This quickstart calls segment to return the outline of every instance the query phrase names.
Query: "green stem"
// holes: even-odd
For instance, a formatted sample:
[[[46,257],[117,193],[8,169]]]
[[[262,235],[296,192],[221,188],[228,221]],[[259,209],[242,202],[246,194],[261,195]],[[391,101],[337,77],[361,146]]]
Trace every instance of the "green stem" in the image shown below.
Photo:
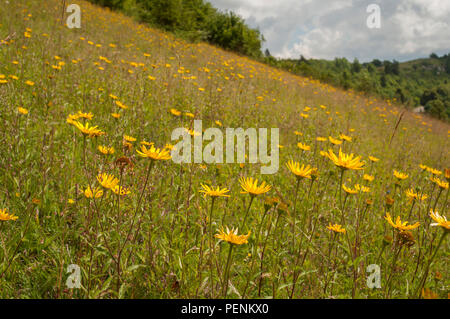
[[[342,195],[341,197],[342,190],[342,186],[344,171],[344,169],[341,169],[340,180],[338,187],[339,189],[339,201],[341,208],[342,206]]]
[[[226,298],[227,293],[228,289],[229,273],[230,272],[232,256],[233,244],[230,243],[230,246],[228,255],[227,262],[225,270],[225,276],[223,286],[223,297]]]
[[[255,197],[255,195],[251,195],[251,198],[248,206],[246,212],[245,216],[240,228],[243,229],[244,226],[247,218],[253,201]]]
[[[427,266],[425,270],[423,278],[419,281],[419,285],[416,291],[415,296],[416,294],[419,299],[420,297],[420,293],[426,282],[427,276],[428,278],[429,269],[444,239],[449,232],[448,230],[444,230],[442,235],[436,248],[435,251],[432,256],[428,262]]]
[[[213,279],[213,242],[212,221],[214,204],[215,200],[215,197],[212,197],[211,207],[210,211],[209,220],[209,230],[210,236],[209,236],[210,256],[210,275],[211,293],[211,297],[212,299],[214,294]]]
[[[295,228],[297,213],[296,215],[297,198],[299,187],[301,179],[299,178],[297,178],[297,183],[294,198],[294,207],[293,214],[292,233],[292,251],[294,251],[295,245]]]
[[[441,194],[443,190],[443,188],[440,188],[440,190],[436,199],[435,203],[433,207],[433,212],[434,212],[436,207]]]

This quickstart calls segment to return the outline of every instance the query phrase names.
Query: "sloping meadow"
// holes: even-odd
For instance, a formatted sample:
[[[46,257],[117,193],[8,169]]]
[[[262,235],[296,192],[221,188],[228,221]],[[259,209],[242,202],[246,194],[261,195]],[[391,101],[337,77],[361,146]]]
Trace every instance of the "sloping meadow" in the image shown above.
[[[400,105],[347,91],[342,91],[315,80],[299,77],[202,43],[189,43],[84,1],[74,1],[81,9],[81,28],[68,28],[61,1],[0,1],[0,265],[0,297],[71,298],[220,298],[224,297],[323,298],[397,298],[414,297],[447,298],[448,288],[448,243],[445,238],[449,226],[443,216],[448,215],[448,181],[450,177],[448,146],[450,127],[445,123],[405,111]],[[273,174],[261,174],[262,163],[237,163],[173,163],[171,154],[179,141],[170,139],[174,130],[183,127],[192,139],[203,134],[194,130],[194,120],[202,120],[202,130],[234,128],[279,128],[279,169]]]

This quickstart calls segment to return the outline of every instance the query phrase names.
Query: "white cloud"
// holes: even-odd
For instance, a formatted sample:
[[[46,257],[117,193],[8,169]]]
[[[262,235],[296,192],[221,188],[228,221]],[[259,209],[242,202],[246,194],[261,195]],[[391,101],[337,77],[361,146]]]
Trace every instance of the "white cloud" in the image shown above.
[[[251,26],[260,28],[266,40],[265,46],[276,56],[297,58],[301,54],[308,57],[333,59],[335,57],[346,57],[351,60],[355,57],[362,61],[369,61],[375,58],[405,60],[429,55],[432,51],[441,54],[450,52],[450,0],[323,0],[319,1],[301,0],[209,0],[213,5],[223,10],[228,9],[240,14]],[[366,20],[369,14],[365,10],[370,3],[377,3],[381,8],[381,29],[369,29],[366,25]]]

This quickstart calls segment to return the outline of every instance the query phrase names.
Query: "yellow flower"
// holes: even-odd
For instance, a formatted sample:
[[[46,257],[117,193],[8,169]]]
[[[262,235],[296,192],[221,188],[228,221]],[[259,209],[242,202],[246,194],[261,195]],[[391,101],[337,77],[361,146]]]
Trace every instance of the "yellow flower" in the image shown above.
[[[448,183],[450,180],[450,168],[447,168],[443,171],[445,172],[444,174],[445,178],[447,181]]]
[[[436,211],[432,212],[434,211],[430,210],[430,217],[436,222],[429,225],[434,226],[439,226],[445,228],[447,231],[450,230],[450,221],[447,221],[446,217],[441,215]]]
[[[168,150],[170,150],[174,149],[174,145],[173,145],[169,143],[166,143],[164,148]]]
[[[98,187],[95,189],[93,191],[89,185],[83,192],[86,198],[98,198],[102,196],[103,194],[103,189],[102,191],[100,187]]]
[[[361,157],[359,156],[354,156],[354,154],[350,154],[350,155],[343,153],[340,148],[338,155],[334,154],[333,150],[329,149],[327,156],[335,165],[344,170],[351,169],[356,170],[360,170],[364,168],[365,167],[363,167],[365,163],[361,161]]]
[[[76,114],[69,114],[66,120],[66,122],[70,124],[75,125],[75,121],[79,119],[78,115]]]
[[[0,221],[5,221],[14,220],[14,221],[18,219],[18,216],[16,216],[12,214],[8,214],[6,211],[6,209],[0,209]]]
[[[317,136],[316,141],[323,142],[327,141],[328,140],[324,137],[318,137]]]
[[[115,118],[115,119],[119,119],[121,115],[118,113],[111,113],[111,116]]]
[[[409,177],[408,176],[408,175],[404,173],[400,172],[396,170],[394,170],[393,175],[399,180],[403,180]]]
[[[329,158],[328,153],[329,152],[324,151],[320,151],[319,153],[321,156]]]
[[[388,213],[387,212],[385,217],[384,217],[392,227],[400,231],[408,231],[416,228],[419,227],[420,223],[418,222],[412,225],[407,225],[408,223],[408,221],[402,222],[400,218],[400,216],[397,216],[395,223],[394,223],[390,214]]]
[[[422,297],[425,299],[437,299],[438,297],[438,295],[430,289],[426,288],[422,288]]]
[[[186,128],[186,132],[187,131],[189,135],[194,136],[199,136],[202,134],[199,132],[197,132],[193,130],[189,129]]]
[[[105,188],[110,189],[114,188],[119,182],[119,180],[112,175],[110,175],[106,173],[101,173],[103,174],[99,174],[97,177],[98,182]]]
[[[130,194],[131,192],[129,188],[122,186],[117,185],[112,188],[112,190],[113,192],[118,195],[122,195],[122,196]]]
[[[17,107],[18,112],[24,115],[28,114],[29,111],[26,109],[22,107]]]
[[[355,187],[356,190],[364,193],[369,193],[371,191],[369,187],[366,187],[362,185],[356,184]]]
[[[351,142],[352,141],[352,137],[342,134],[341,135],[340,133],[339,138],[348,142]]]
[[[258,181],[256,178],[255,180],[251,177],[248,178],[242,177],[239,180],[242,189],[241,194],[245,194],[258,195],[268,192],[271,188],[271,186],[270,185],[266,185],[264,181],[258,187]]]
[[[122,109],[128,109],[129,107],[118,100],[117,101],[116,99],[115,104],[121,108]]]
[[[286,164],[289,170],[299,178],[306,178],[311,179],[311,173],[313,172],[313,168],[308,165],[305,167],[303,164],[300,168],[300,163],[290,160],[290,161]]]
[[[446,181],[450,181],[450,169],[446,168],[445,171],[445,178],[448,180]]]
[[[356,189],[352,189],[348,187],[344,184],[343,183],[342,187],[346,193],[351,195],[359,193],[357,192],[359,191],[355,188]]]
[[[142,145],[150,146],[155,144],[152,142],[148,142],[144,140],[140,142]]]
[[[124,135],[123,137],[125,141],[129,142],[133,142],[136,141],[136,138],[132,137],[133,136]]]
[[[222,125],[222,124],[218,119],[217,121],[216,119],[215,124],[221,127]]]
[[[230,191],[226,188],[220,189],[220,187],[218,185],[214,190],[214,187],[209,187],[208,185],[202,184],[201,183],[201,187],[204,188],[198,192],[204,193],[205,198],[207,195],[213,197],[230,197],[230,195],[225,194],[229,192]]]
[[[427,167],[426,170],[434,175],[441,175],[442,173],[442,171],[429,167]]]
[[[380,160],[378,158],[371,156],[368,157],[370,161],[374,162],[378,162]]]
[[[30,86],[34,86],[35,83],[31,81],[28,80],[24,83]]]
[[[83,126],[83,124],[77,121],[73,121],[71,124],[75,125],[84,135],[91,137],[95,137],[103,135],[107,134],[106,133],[98,129],[97,130],[97,126],[89,126],[89,124],[87,121]]]
[[[422,201],[429,197],[425,194],[420,195],[417,193],[415,193],[413,189],[409,189],[405,191],[405,193],[411,202],[415,200],[419,200]]]
[[[308,151],[312,148],[311,147],[305,144],[303,144],[299,142],[297,145],[298,147],[304,151]]]
[[[114,154],[115,150],[114,147],[109,147],[100,145],[99,144],[98,149],[102,154],[106,155],[110,154]]]
[[[428,178],[437,185],[440,187],[438,188],[444,189],[448,189],[449,187],[449,183],[447,182],[445,182],[436,177],[437,178],[432,177]]]
[[[237,229],[235,230],[236,229],[229,230],[228,227],[227,228],[226,233],[223,228],[220,229],[218,234],[215,234],[215,237],[231,244],[240,245],[248,243],[248,239],[251,233],[250,230],[247,235],[237,235]]]
[[[342,144],[343,141],[342,140],[334,139],[333,137],[329,136],[329,140],[332,144],[337,145],[338,145]]]
[[[167,160],[171,159],[170,152],[171,151],[167,149],[163,149],[155,148],[152,144],[148,150],[145,145],[141,145],[141,150],[136,150],[138,154],[142,157],[147,158],[149,158],[153,160]]]
[[[91,112],[87,113],[81,111],[77,111],[79,112],[76,115],[76,119],[83,118],[88,120],[92,120],[93,116],[93,114]]]
[[[180,116],[181,114],[181,112],[173,108],[171,108],[170,111],[171,114],[175,116]]]
[[[333,224],[329,223],[328,227],[327,225],[327,229],[328,229],[337,233],[346,233],[346,232],[345,228],[342,228],[342,226],[338,224],[331,225]]]
[[[374,180],[374,176],[366,174],[364,174],[363,177],[363,179],[368,181],[371,182]]]

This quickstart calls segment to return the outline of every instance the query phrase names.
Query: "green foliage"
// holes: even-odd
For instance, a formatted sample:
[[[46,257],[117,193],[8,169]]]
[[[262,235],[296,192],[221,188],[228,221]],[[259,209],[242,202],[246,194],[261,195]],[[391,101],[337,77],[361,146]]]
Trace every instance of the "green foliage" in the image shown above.
[[[315,78],[332,85],[378,95],[385,99],[395,100],[411,107],[420,105],[427,106],[428,102],[435,101],[425,108],[427,112],[441,119],[447,120],[450,116],[450,87],[449,83],[450,77],[450,55],[444,55],[440,57],[434,56],[428,59],[420,59],[403,63],[396,61],[381,61],[376,59],[369,63],[360,63],[356,58],[352,63],[344,58],[336,58],[332,61],[312,59],[307,59],[302,56],[298,59],[276,59],[272,57],[266,57],[265,62],[273,66],[304,76]]]
[[[242,18],[232,12],[221,12],[216,9],[209,3],[202,0],[90,0],[91,2],[114,9],[121,10],[132,16],[137,16],[140,21],[174,33],[191,41],[205,41],[223,48],[256,58],[262,57],[261,46],[264,39],[259,30],[248,27]]]
[[[446,112],[444,103],[440,100],[436,99],[437,100],[432,100],[428,102],[425,106],[426,111],[435,116],[442,119],[447,119],[448,116]]]
[[[402,63],[395,61],[382,61],[375,59],[369,63],[360,63],[356,58],[352,63],[344,58],[337,58],[332,61],[308,59],[301,55],[299,59],[275,59],[267,49],[263,55],[261,48],[264,39],[259,30],[248,27],[243,19],[232,12],[220,12],[209,3],[202,0],[90,0],[91,2],[114,9],[123,11],[128,14],[136,17],[141,21],[173,33],[191,41],[206,41],[222,48],[255,58],[268,64],[297,74],[318,79],[324,82],[347,89],[351,89],[376,94],[383,98],[400,102],[408,106],[414,107],[420,105],[426,106],[430,101],[441,101],[442,103],[433,102],[426,108],[427,112],[445,120],[450,112],[450,104],[449,95],[442,93],[448,91],[450,76],[450,55],[444,55],[440,57],[433,52],[428,59],[423,59]],[[441,95],[436,91],[441,88]]]

